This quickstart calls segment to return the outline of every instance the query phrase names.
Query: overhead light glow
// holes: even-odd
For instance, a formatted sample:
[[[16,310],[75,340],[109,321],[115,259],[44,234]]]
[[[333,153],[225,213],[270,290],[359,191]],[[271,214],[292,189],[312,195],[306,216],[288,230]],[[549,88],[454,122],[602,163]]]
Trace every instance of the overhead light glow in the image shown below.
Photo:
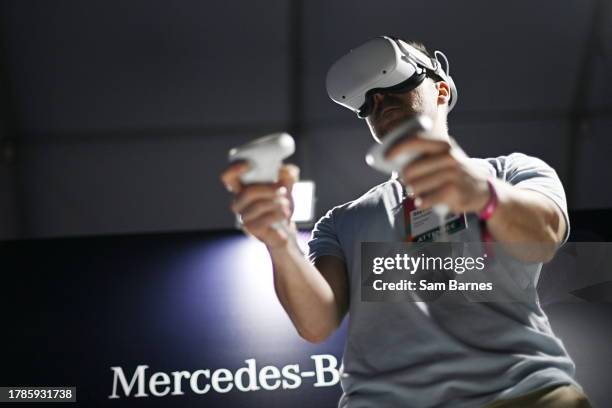
[[[312,225],[314,214],[315,188],[315,182],[306,180],[297,182],[293,187],[292,192],[292,196],[294,203],[294,210],[292,220],[300,227],[307,227]]]

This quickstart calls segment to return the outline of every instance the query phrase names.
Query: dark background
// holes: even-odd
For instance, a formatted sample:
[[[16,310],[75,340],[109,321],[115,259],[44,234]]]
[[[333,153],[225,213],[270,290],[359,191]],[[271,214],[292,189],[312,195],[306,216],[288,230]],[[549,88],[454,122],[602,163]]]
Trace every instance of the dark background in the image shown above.
[[[554,167],[564,182],[571,209],[612,208],[609,157],[612,153],[612,62],[612,2],[606,0],[432,1],[321,1],[161,1],[3,0],[0,4],[0,140],[0,237],[38,237],[229,228],[233,225],[227,194],[217,179],[230,147],[273,131],[288,130],[297,138],[298,150],[292,160],[302,167],[302,176],[317,183],[317,214],[356,197],[384,178],[366,166],[363,155],[373,141],[364,123],[326,97],[324,75],[333,60],[371,37],[387,33],[418,40],[447,54],[461,97],[450,117],[450,131],[469,154],[483,157],[518,151],[538,156]]]

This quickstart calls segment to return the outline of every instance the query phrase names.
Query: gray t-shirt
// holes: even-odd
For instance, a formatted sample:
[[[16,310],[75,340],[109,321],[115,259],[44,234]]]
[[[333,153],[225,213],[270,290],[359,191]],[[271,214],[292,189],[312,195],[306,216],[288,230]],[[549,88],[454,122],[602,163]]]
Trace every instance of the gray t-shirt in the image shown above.
[[[498,399],[511,398],[544,387],[557,384],[573,384],[582,389],[573,379],[575,366],[559,338],[555,336],[537,298],[528,303],[473,303],[447,308],[436,302],[428,303],[425,310],[421,302],[361,302],[360,242],[395,242],[404,240],[403,187],[394,177],[352,201],[332,208],[315,225],[308,243],[310,262],[326,254],[344,259],[349,276],[350,286],[349,325],[341,369],[342,394],[338,406],[342,408],[399,407],[479,407]],[[562,211],[569,229],[565,196],[562,185],[555,171],[541,160],[519,153],[487,159],[472,159],[492,175],[513,185],[538,191],[553,200]],[[471,242],[480,240],[473,227],[478,224],[476,215],[468,215],[467,228],[450,236],[451,241]],[[531,276],[537,281],[541,264],[536,264],[537,272]]]

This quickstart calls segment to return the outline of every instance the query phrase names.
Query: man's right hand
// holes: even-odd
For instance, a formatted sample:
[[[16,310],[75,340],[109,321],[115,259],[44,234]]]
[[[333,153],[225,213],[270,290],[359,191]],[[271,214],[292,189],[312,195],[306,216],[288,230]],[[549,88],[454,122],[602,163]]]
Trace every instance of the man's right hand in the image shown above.
[[[230,207],[233,212],[242,220],[244,231],[260,240],[270,249],[285,246],[294,236],[296,232],[295,223],[290,219],[293,213],[294,205],[291,194],[293,186],[299,177],[299,168],[291,164],[284,164],[279,171],[278,183],[243,185],[239,177],[248,170],[249,166],[247,162],[238,162],[230,165],[221,175],[221,181],[230,192],[234,194]],[[286,225],[286,230],[276,228],[272,226],[280,222]]]
[[[243,219],[243,230],[259,239],[267,246],[273,265],[275,290],[279,300],[302,338],[317,343],[326,339],[341,323],[348,310],[349,298],[349,289],[348,276],[344,261],[334,256],[321,256],[316,259],[314,265],[306,258],[297,244],[295,223],[291,221],[294,206],[291,196],[291,190],[299,175],[299,168],[290,164],[281,166],[277,183],[244,185],[240,181],[240,176],[249,170],[247,163],[237,163],[229,166],[221,175],[221,181],[234,195],[231,206],[232,211]],[[281,221],[287,226],[287,230],[273,228],[273,224]]]

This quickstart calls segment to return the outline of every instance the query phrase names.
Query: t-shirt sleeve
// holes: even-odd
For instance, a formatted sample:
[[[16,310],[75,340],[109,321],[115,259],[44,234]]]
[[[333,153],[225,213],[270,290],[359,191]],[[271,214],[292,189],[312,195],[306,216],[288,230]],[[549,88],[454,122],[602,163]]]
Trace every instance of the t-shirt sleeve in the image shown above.
[[[564,238],[562,242],[566,242],[569,236],[570,228],[567,206],[566,197],[563,186],[555,170],[543,161],[537,158],[520,153],[513,153],[509,155],[501,158],[503,163],[499,163],[503,169],[504,179],[511,184],[519,187],[536,191],[548,197],[558,206],[562,213],[566,223],[566,229]]]
[[[336,219],[339,207],[334,207],[318,220],[312,231],[310,239],[308,242],[308,259],[313,264],[316,258],[326,255],[334,256],[345,260],[345,256],[338,238],[336,230]]]

